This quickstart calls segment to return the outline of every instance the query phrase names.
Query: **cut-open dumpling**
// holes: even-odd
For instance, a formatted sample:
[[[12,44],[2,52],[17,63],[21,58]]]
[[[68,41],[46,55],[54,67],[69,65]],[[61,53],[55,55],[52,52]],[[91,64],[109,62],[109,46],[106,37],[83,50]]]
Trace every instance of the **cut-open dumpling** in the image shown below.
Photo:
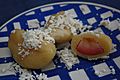
[[[56,51],[56,49],[54,43],[54,39],[45,33],[40,30],[31,30],[27,31],[21,30],[15,30],[14,32],[10,34],[10,37],[8,43],[8,47],[9,47],[13,57],[17,63],[21,65],[21,66],[25,68],[36,69],[44,68],[45,67],[51,62],[55,55]]]
[[[71,47],[74,53],[81,57],[89,59],[93,59],[102,58],[100,57],[104,56],[108,55],[111,50],[112,46],[112,41],[109,36],[108,36],[104,34],[96,33],[92,32],[88,31],[90,32],[84,32],[78,35],[75,35],[72,40],[71,43]]]

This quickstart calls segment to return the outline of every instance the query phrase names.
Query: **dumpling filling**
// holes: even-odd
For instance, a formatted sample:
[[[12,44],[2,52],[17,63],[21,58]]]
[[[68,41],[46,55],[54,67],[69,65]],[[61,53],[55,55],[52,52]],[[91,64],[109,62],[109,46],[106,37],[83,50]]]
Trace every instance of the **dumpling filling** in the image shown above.
[[[104,53],[104,49],[103,48],[95,39],[91,38],[84,38],[81,40],[80,41],[77,46],[76,48],[77,50],[80,54],[89,55],[97,55],[103,53]]]

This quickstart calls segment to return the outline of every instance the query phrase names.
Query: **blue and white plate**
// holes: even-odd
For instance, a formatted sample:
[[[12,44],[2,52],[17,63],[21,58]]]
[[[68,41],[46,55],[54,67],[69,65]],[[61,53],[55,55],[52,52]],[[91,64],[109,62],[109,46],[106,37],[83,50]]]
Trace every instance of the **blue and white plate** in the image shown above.
[[[63,3],[57,3],[41,6],[37,7],[22,13],[17,16],[13,18],[7,22],[1,27],[0,28],[0,80],[18,80],[18,75],[15,75],[14,71],[10,71],[2,72],[3,68],[8,67],[6,66],[12,62],[13,62],[13,57],[12,59],[11,54],[8,48],[8,42],[9,36],[12,30],[16,29],[30,29],[37,28],[41,26],[44,26],[44,23],[48,20],[49,16],[56,13],[60,11],[65,11],[70,12],[73,16],[74,18],[79,19],[83,22],[84,25],[92,25],[94,30],[95,29],[98,28],[99,23],[104,19],[109,19],[113,24],[112,26],[115,28],[111,28],[112,30],[102,27],[100,28],[103,32],[111,37],[113,41],[113,43],[117,45],[115,50],[110,54],[110,58],[103,60],[91,61],[80,58],[79,59],[80,63],[75,65],[72,69],[68,70],[65,67],[64,69],[64,64],[62,63],[58,60],[58,63],[55,58],[52,63],[47,68],[43,70],[38,70],[41,72],[43,72],[48,75],[49,80],[107,80],[105,79],[112,80],[120,80],[120,25],[116,24],[119,23],[120,23],[120,11],[116,9],[102,5],[90,3],[82,2],[65,2]],[[99,76],[95,75],[94,71],[95,73],[96,69],[98,71],[102,69],[104,69],[108,72],[105,72]],[[114,68],[113,72],[115,69],[115,73],[111,73],[111,69],[110,65],[111,66]],[[56,66],[60,66],[61,67],[56,67]]]

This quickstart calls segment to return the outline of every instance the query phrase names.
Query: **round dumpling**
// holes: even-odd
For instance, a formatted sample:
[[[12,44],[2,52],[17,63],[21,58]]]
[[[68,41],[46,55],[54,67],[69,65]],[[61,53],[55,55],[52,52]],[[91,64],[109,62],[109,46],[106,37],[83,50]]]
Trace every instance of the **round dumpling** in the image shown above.
[[[25,68],[32,69],[40,69],[45,67],[51,62],[54,57],[56,53],[56,49],[54,43],[53,43],[49,41],[50,39],[49,35],[48,38],[49,36],[49,40],[45,39],[42,39],[42,32],[40,33],[39,31],[41,30],[32,31],[34,30],[29,31],[19,30],[15,30],[14,33],[11,33],[10,36],[8,43],[8,46],[10,50],[15,61],[23,67]],[[39,44],[36,43],[38,42]],[[43,37],[45,38],[45,36]],[[37,35],[34,35],[35,34]],[[51,39],[52,41],[52,38]]]
[[[51,16],[50,17],[46,24],[46,27],[49,31],[50,29],[50,34],[55,40],[55,42],[59,44],[67,42],[71,40],[73,35],[76,34],[76,29],[80,28],[83,26],[75,19],[74,19],[68,15],[66,15],[68,14],[63,11],[62,11],[60,12],[59,12]]]
[[[109,54],[112,48],[112,41],[110,37],[104,34],[97,33],[91,32],[85,32],[80,34],[75,36],[74,36],[71,42],[71,48],[74,53],[81,57],[89,59],[97,59],[103,57],[101,56],[105,56]]]

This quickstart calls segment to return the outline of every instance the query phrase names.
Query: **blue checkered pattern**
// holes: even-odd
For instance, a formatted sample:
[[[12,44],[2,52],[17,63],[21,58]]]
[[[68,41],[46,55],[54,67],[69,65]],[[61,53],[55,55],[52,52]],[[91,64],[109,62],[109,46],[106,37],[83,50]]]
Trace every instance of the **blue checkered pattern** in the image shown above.
[[[92,21],[91,24],[93,26],[93,30],[94,29],[98,28],[98,26],[103,17],[101,15],[105,13],[110,12],[110,16],[108,15],[104,18],[106,19],[110,18],[110,21],[112,21],[118,18],[120,18],[120,13],[114,11],[109,9],[98,6],[82,4],[68,4],[64,5],[60,4],[61,5],[54,5],[46,7],[40,7],[32,11],[30,11],[18,17],[11,21],[7,24],[1,28],[0,33],[0,54],[5,54],[2,56],[4,57],[0,57],[0,65],[6,64],[13,61],[13,58],[12,58],[9,53],[8,55],[6,50],[8,45],[8,38],[12,30],[17,29],[15,28],[24,29],[29,29],[36,28],[43,25],[39,23],[41,23],[49,18],[49,16],[56,13],[60,11],[69,11],[74,14],[74,18],[82,20],[84,25],[89,25],[90,23],[90,21]],[[113,41],[113,43],[117,45],[117,51],[114,52],[110,54],[110,58],[109,58],[105,60],[90,61],[85,59],[79,58],[80,62],[80,63],[75,65],[72,69],[68,70],[65,68],[63,67],[66,66],[62,63],[61,63],[59,59],[55,58],[53,61],[51,68],[46,70],[40,70],[48,75],[48,77],[55,77],[55,80],[106,80],[106,79],[110,80],[117,79],[115,80],[120,80],[120,44],[119,40],[117,40],[116,36],[120,34],[120,31],[117,29],[113,31],[111,31],[105,28],[106,27],[101,27],[101,28],[105,34],[109,35],[112,39]],[[116,71],[116,74],[107,73],[101,77],[95,75],[94,72],[94,71],[97,66],[106,67],[109,71],[109,66],[113,66]],[[0,80],[17,80],[18,78],[17,76],[12,74],[6,75],[7,73],[6,74],[1,76],[1,73],[0,76]],[[53,65],[59,66],[61,67],[53,67]],[[32,27],[32,25],[36,25],[36,27]],[[52,80],[54,79],[49,79]],[[111,34],[112,32],[112,36]],[[1,52],[2,50],[2,53]],[[5,52],[7,53],[4,53]]]

